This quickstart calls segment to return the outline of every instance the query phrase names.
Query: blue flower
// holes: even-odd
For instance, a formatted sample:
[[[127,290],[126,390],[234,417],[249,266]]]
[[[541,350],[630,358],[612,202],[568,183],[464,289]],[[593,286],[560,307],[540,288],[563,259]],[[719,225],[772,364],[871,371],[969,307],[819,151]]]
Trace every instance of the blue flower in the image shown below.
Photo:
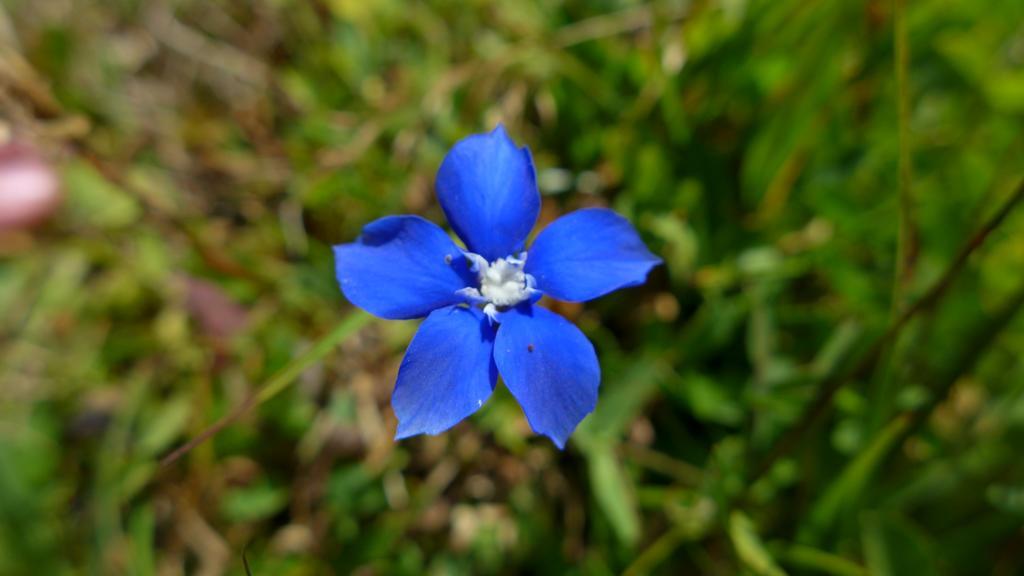
[[[458,142],[444,159],[437,176],[436,193],[450,225],[467,247],[461,248],[438,226],[418,216],[389,216],[368,224],[354,243],[335,246],[336,272],[341,290],[354,305],[385,319],[425,318],[411,342],[399,370],[391,402],[399,421],[396,438],[442,433],[479,409],[489,399],[500,375],[521,406],[534,432],[548,436],[560,449],[581,420],[595,409],[601,372],[593,346],[574,325],[557,314],[534,304],[543,295],[569,302],[586,302],[621,288],[642,284],[660,259],[649,252],[628,220],[607,209],[582,209],[558,219],[541,231],[527,253],[523,246],[537,219],[541,204],[529,149],[517,147],[500,125],[489,134],[472,135]]]

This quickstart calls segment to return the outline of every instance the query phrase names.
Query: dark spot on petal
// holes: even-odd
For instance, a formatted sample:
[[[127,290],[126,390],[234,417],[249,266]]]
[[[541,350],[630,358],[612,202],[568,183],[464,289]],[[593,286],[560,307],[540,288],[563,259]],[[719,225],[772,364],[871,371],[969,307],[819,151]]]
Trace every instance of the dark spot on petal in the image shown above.
[[[444,257],[444,260],[447,265],[451,265],[451,264],[453,260],[452,256],[449,254]]]
[[[535,348],[534,344],[528,344],[527,348],[528,352],[532,352],[531,353],[535,350]]]

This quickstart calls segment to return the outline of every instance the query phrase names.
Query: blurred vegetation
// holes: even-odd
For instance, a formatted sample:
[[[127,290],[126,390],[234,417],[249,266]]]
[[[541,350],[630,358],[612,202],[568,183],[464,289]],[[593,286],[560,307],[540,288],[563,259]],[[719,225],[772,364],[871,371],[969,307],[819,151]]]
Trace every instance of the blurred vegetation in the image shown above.
[[[360,574],[1024,574],[1024,324],[1015,315],[1024,300],[1024,218],[1016,208],[1024,165],[1024,3],[1008,0],[712,0],[405,1],[397,0],[4,0],[0,7],[0,110],[4,131],[37,146],[59,167],[66,195],[60,213],[41,229],[0,235],[0,574],[244,574],[243,553],[253,575]],[[389,213],[417,213],[442,222],[431,184],[444,152],[459,138],[499,123],[533,150],[544,200],[543,221],[583,205],[609,205],[630,217],[665,264],[647,284],[583,306],[555,306],[582,327],[598,348],[604,375],[599,405],[563,453],[531,433],[515,402],[501,389],[481,412],[444,435],[394,443],[389,396],[401,355],[417,324],[369,320],[346,303],[335,286],[329,245],[351,240],[366,222]],[[241,417],[164,467],[158,461],[233,410]]]

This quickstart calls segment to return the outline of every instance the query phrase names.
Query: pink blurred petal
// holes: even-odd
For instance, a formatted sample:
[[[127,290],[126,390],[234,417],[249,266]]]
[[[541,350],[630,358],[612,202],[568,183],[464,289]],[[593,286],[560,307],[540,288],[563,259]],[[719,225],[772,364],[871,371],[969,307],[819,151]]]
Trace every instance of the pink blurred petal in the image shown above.
[[[60,198],[58,178],[53,170],[37,153],[21,145],[12,143],[0,146],[0,231],[28,227],[41,221],[53,212],[59,203]]]
[[[218,285],[208,281],[192,277],[185,277],[186,295],[186,305],[189,312],[198,322],[203,332],[214,340],[222,343],[228,341],[244,329],[248,321],[248,316],[245,309],[228,296]]]

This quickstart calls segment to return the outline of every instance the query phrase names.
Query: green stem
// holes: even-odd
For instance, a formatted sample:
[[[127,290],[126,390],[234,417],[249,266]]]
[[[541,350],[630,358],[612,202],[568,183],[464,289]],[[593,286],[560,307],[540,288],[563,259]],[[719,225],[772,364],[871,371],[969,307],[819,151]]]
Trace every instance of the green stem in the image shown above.
[[[909,61],[906,16],[906,0],[893,0],[893,16],[894,66],[897,96],[898,168],[898,201],[899,211],[896,259],[893,278],[891,301],[891,318],[897,318],[907,304],[907,288],[913,276],[913,270],[919,247],[919,240],[914,218],[913,177],[910,130]],[[874,431],[880,428],[893,411],[892,404],[894,379],[893,368],[903,354],[902,340],[897,339],[883,354],[879,365],[880,369],[871,392],[871,413],[867,422],[869,430]]]
[[[623,572],[623,576],[637,576],[650,573],[656,567],[664,561],[683,543],[687,540],[688,534],[686,530],[681,527],[674,527],[660,537],[639,555],[633,563]]]
[[[908,80],[909,74],[909,53],[905,7],[907,0],[893,0],[894,28],[893,32],[895,48],[894,60],[897,94],[899,155],[898,159],[899,173],[898,179],[899,201],[899,230],[893,304],[894,311],[898,312],[903,306],[906,285],[912,276],[913,264],[917,254],[918,240],[914,219],[914,201],[912,193],[913,172],[910,135],[910,100]]]

